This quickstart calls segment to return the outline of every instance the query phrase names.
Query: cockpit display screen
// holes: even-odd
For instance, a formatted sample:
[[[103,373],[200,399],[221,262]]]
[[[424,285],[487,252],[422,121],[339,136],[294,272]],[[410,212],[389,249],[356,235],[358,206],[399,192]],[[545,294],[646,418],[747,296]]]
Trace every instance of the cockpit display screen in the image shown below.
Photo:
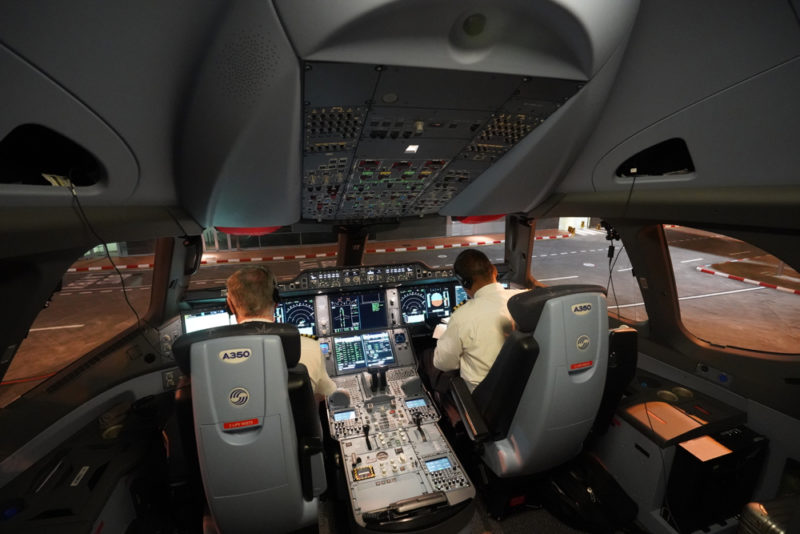
[[[424,408],[427,404],[425,398],[415,398],[413,399],[408,399],[405,401],[406,407],[410,409],[415,408]]]
[[[227,325],[236,324],[235,318],[228,313],[226,309],[222,308],[199,310],[192,312],[183,314],[182,318],[183,324],[183,329],[184,333],[189,333],[200,330]]]
[[[301,334],[312,335],[316,335],[315,309],[313,296],[306,296],[282,300],[275,310],[275,320],[279,323],[287,323],[296,325]]]
[[[334,421],[342,421],[351,420],[356,418],[355,410],[347,410],[345,411],[337,412],[333,414],[334,418]]]
[[[468,300],[468,296],[462,285],[455,285],[455,301],[456,305],[460,305]]]
[[[359,335],[340,337],[334,339],[334,353],[337,372],[345,372],[351,370],[368,367],[388,365],[395,362],[394,352],[387,332],[383,332],[366,333]]]
[[[387,316],[385,306],[385,292],[380,290],[355,293],[347,293],[330,297],[331,320],[334,334],[376,328],[384,328],[388,326]]]
[[[394,355],[388,333],[385,330],[380,332],[362,334],[361,338],[363,343],[367,366],[381,366],[394,363]]]
[[[448,469],[452,467],[452,465],[448,457],[444,457],[425,461],[426,466],[429,472],[434,472],[439,471],[444,469]]]
[[[363,348],[361,341],[361,336],[349,336],[345,337],[336,338],[334,342],[334,352],[337,372],[341,372],[360,368],[366,365]]]
[[[421,323],[428,317],[436,317],[441,318],[450,316],[452,309],[450,288],[445,285],[422,285],[400,288],[399,293],[402,316],[405,324]]]

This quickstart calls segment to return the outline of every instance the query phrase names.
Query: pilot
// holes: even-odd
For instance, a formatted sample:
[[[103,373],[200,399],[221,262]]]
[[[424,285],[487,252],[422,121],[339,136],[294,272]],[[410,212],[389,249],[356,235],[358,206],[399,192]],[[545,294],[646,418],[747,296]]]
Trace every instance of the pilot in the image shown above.
[[[277,297],[276,279],[274,275],[266,266],[244,268],[231,275],[226,281],[227,291],[227,303],[231,313],[235,315],[238,324],[255,321],[274,322]],[[307,337],[301,336],[301,352],[299,362],[305,366],[308,372],[316,400],[319,402],[336,390],[336,385],[328,375],[324,365],[322,353],[318,342]]]
[[[454,264],[454,271],[470,299],[453,313],[444,332],[439,338],[432,357],[423,358],[423,366],[433,388],[441,394],[449,390],[449,379],[442,373],[457,370],[471,391],[484,379],[495,360],[507,336],[514,327],[506,302],[514,295],[525,290],[507,290],[496,280],[497,270],[485,254],[475,249],[466,249],[458,255]]]

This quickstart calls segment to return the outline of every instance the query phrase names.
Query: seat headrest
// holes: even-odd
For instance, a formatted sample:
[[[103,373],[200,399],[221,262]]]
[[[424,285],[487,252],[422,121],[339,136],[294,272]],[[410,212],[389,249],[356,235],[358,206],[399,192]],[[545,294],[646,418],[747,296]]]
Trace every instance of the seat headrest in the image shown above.
[[[172,350],[178,365],[184,374],[189,375],[191,371],[190,358],[190,349],[193,344],[220,338],[253,335],[276,335],[280,336],[287,368],[293,368],[298,364],[300,357],[300,339],[299,332],[296,326],[292,324],[274,323],[263,321],[254,321],[241,324],[225,326],[201,330],[180,336],[173,345]]]
[[[533,332],[537,325],[545,304],[548,300],[568,295],[583,293],[599,293],[606,294],[606,289],[600,285],[576,284],[547,287],[537,287],[531,290],[516,295],[510,298],[507,304],[508,309],[519,330],[523,332]]]

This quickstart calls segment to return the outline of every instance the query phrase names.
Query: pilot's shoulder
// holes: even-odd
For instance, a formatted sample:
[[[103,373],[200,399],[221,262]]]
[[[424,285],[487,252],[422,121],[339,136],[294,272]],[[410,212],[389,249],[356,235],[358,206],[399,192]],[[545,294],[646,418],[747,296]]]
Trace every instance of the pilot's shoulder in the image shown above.
[[[470,299],[459,304],[454,307],[451,316],[455,316],[456,312],[461,311],[459,310],[470,309],[473,305],[474,307],[474,300]]]
[[[319,350],[320,348],[319,342],[317,337],[312,335],[304,334],[300,334],[300,341],[301,349],[309,350],[311,349],[315,350]]]

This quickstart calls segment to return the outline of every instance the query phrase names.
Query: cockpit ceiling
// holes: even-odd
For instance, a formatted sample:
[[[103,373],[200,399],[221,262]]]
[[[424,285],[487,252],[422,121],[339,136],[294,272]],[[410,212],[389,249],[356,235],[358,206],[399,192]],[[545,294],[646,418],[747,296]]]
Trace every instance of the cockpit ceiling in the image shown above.
[[[583,82],[557,79],[435,69],[335,63],[307,62],[304,67],[302,218],[319,221],[344,221],[434,214],[543,122],[583,86]]]

